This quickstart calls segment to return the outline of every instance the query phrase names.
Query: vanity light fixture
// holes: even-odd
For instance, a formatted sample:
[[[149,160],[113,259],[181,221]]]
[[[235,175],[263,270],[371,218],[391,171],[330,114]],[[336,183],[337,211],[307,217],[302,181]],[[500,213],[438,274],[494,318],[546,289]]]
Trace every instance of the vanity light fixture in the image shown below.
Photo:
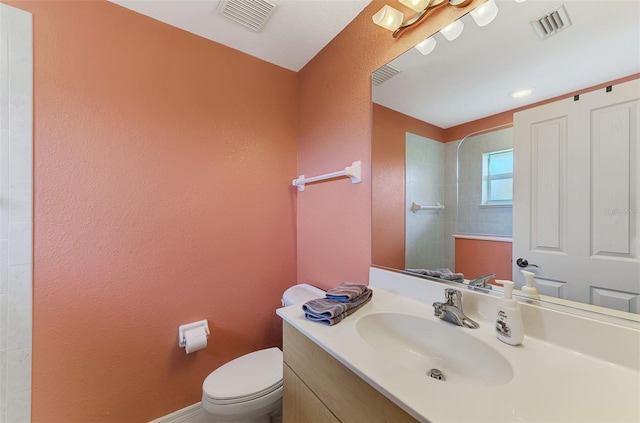
[[[404,20],[404,14],[390,6],[386,5],[375,14],[373,16],[374,23],[393,32],[393,37],[397,38],[407,29],[422,22],[425,19],[435,10],[449,6],[460,8],[467,6],[472,0],[397,0],[402,4],[407,7],[416,12],[412,17]]]
[[[472,0],[397,0],[403,5],[417,13],[405,20],[402,12],[388,5],[383,6],[372,18],[374,23],[393,32],[392,37],[397,39],[405,30],[414,26],[420,23],[430,15],[435,10],[449,6],[457,8],[465,7],[470,4]],[[477,25],[481,27],[487,25],[494,20],[498,13],[498,8],[495,0],[488,0],[470,12],[470,14]],[[462,21],[458,20],[453,23],[453,27],[439,31],[448,39],[452,40],[458,37],[462,31],[463,27]],[[514,0],[517,2],[522,2],[526,0]]]

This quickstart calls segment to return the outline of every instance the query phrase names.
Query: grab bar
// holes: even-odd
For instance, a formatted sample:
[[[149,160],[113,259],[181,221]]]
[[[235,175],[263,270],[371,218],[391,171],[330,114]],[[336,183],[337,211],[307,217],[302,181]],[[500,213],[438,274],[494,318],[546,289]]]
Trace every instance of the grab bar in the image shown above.
[[[306,179],[304,175],[300,175],[299,178],[293,180],[292,185],[297,187],[299,191],[304,191],[306,183],[315,182],[334,178],[342,176],[347,176],[351,178],[351,182],[355,184],[361,182],[361,161],[354,161],[352,165],[345,168],[344,170],[330,173],[313,177],[307,178]]]
[[[437,211],[446,209],[445,208],[445,206],[438,202],[433,206],[422,206],[413,202],[411,207],[410,210],[414,213],[421,210],[437,210]]]

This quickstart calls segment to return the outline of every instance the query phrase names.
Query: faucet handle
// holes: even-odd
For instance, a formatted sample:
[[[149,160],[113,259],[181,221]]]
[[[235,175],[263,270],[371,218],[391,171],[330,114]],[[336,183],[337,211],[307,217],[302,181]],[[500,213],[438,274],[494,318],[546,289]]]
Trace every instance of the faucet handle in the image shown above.
[[[457,307],[459,307],[461,302],[461,297],[462,293],[459,291],[455,289],[451,288],[446,288],[445,291],[445,297],[448,304]]]

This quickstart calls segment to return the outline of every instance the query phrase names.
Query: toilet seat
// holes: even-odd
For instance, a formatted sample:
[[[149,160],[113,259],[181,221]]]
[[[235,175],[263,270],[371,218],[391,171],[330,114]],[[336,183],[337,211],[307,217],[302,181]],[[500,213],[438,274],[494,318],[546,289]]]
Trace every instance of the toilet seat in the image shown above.
[[[253,352],[232,360],[214,371],[206,378],[203,384],[203,396],[209,404],[226,405],[236,404],[255,400],[266,396],[282,388],[283,362],[282,351],[276,347]]]

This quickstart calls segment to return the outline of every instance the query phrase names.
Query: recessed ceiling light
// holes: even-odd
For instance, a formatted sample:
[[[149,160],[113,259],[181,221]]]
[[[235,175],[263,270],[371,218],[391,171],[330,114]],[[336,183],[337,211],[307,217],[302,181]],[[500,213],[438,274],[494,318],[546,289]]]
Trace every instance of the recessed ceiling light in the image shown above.
[[[533,89],[531,88],[525,88],[527,89],[522,89],[510,92],[510,96],[513,98],[520,98],[525,97],[529,95],[533,92]]]

